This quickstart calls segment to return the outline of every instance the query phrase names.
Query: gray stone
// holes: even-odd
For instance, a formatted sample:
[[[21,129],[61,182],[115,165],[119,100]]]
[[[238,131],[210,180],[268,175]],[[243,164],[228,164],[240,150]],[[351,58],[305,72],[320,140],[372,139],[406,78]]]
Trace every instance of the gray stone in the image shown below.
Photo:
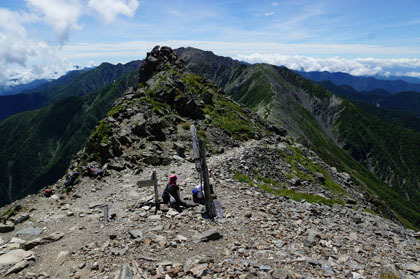
[[[32,258],[34,255],[35,254],[31,251],[26,251],[22,249],[15,249],[17,250],[13,250],[5,254],[0,256],[0,266],[3,265],[8,265],[15,264],[26,259]]]
[[[402,269],[416,273],[420,273],[420,264],[415,263],[411,262],[403,264],[401,266]]]
[[[285,244],[282,240],[278,240],[274,242],[275,246],[278,248],[282,248]]]
[[[129,233],[130,237],[135,239],[140,238],[142,238],[143,234],[143,231],[138,229],[133,230],[129,231]]]
[[[42,228],[31,227],[27,227],[20,230],[15,234],[18,235],[31,235],[36,236],[42,234],[43,230]]]
[[[161,219],[161,215],[152,215],[147,218],[147,219],[151,221],[160,221]]]
[[[275,269],[272,274],[271,273],[272,278],[279,279],[285,279],[292,278],[290,274],[292,273],[289,270],[285,269]]]
[[[60,265],[61,265],[70,257],[71,253],[70,251],[61,251],[58,255],[56,259],[57,263]]]
[[[178,156],[183,157],[181,158],[185,158],[185,153],[186,149],[184,145],[176,142],[174,144],[174,148],[176,151]]]
[[[95,201],[90,203],[89,202],[88,207],[91,209],[102,205],[105,203],[102,201]]]
[[[223,237],[216,229],[212,228],[197,235],[196,236],[199,242],[206,242],[212,240],[217,240]]]
[[[56,232],[41,238],[37,238],[28,242],[22,244],[22,248],[23,248],[26,250],[28,250],[40,245],[43,245],[49,243],[54,242],[60,239],[64,236],[64,233],[58,232]]]
[[[177,155],[173,155],[173,159],[179,161],[183,161],[185,160],[181,157]]]
[[[324,183],[326,180],[325,176],[321,173],[320,172],[316,172],[314,176],[315,176],[315,177],[320,183]]]
[[[319,234],[316,231],[310,230],[307,231],[307,236],[304,241],[305,245],[308,246],[315,246],[321,238]]]
[[[49,219],[56,220],[61,219],[66,217],[66,215],[64,214],[56,214],[50,217],[49,218]]]
[[[269,266],[265,265],[260,265],[259,267],[259,271],[260,270],[267,272],[273,269]]]
[[[29,264],[29,262],[27,260],[23,260],[17,263],[6,272],[6,276],[13,273],[17,273],[21,271],[26,268]]]
[[[30,215],[26,213],[22,213],[15,217],[13,217],[10,219],[14,224],[18,224],[22,223],[30,218]]]
[[[9,221],[7,221],[6,224],[2,223],[0,223],[0,233],[6,233],[14,230],[15,226],[14,228],[14,223],[13,223]]]
[[[200,264],[192,268],[190,271],[194,276],[199,278],[203,275],[206,270],[208,266],[205,262],[204,264]]]

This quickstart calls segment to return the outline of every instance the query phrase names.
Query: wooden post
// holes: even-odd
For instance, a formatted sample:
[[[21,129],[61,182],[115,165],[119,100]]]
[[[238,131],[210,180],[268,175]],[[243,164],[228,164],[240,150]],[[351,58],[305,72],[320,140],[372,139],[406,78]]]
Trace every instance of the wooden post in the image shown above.
[[[153,171],[151,178],[151,179],[153,182],[155,197],[155,215],[160,208],[159,197],[158,193],[158,189],[157,178],[156,171]]]
[[[195,126],[193,125],[190,126],[190,131],[192,136],[192,140],[193,152],[195,166],[197,171],[201,174],[201,166],[200,157],[198,140]]]
[[[143,180],[137,181],[137,186],[139,187],[143,187],[154,186],[155,202],[155,206],[156,206],[155,210],[155,214],[157,213],[158,209],[160,209],[159,197],[158,190],[158,185],[156,171],[153,171],[152,175],[151,173],[151,176],[150,180]]]
[[[105,222],[109,222],[108,215],[108,206],[106,203],[104,206],[104,218]]]
[[[204,186],[206,213],[206,214],[210,219],[214,219],[215,216],[216,218],[216,210],[214,205],[210,186],[209,181],[208,170],[206,162],[206,155],[205,144],[201,139],[199,142],[199,152],[201,160],[201,169],[203,178]]]

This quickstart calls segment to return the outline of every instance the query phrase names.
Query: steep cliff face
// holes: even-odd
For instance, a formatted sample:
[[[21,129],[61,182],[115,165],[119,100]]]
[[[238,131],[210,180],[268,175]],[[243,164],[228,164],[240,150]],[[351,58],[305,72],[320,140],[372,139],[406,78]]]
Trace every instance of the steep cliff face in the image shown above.
[[[109,167],[114,169],[139,168],[138,164],[167,165],[175,160],[183,160],[186,150],[189,151],[189,128],[192,123],[197,127],[199,137],[206,142],[210,153],[221,153],[225,149],[249,139],[260,139],[270,133],[285,133],[263,121],[244,107],[226,98],[223,93],[211,82],[203,79],[187,70],[182,62],[169,47],[157,47],[148,54],[140,68],[138,88],[127,91],[122,98],[117,101],[93,133],[87,144],[84,154],[80,160],[84,163],[95,161],[102,165],[108,163]]]

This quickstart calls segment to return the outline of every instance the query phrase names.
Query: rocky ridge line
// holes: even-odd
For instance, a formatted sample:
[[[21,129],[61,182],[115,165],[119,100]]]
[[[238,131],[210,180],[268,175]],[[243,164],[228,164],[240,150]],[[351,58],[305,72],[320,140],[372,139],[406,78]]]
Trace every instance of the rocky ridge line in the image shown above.
[[[420,274],[419,256],[420,246],[413,232],[366,211],[373,208],[370,200],[359,195],[345,173],[340,173],[326,165],[310,150],[285,137],[283,133],[224,97],[212,84],[186,71],[181,62],[166,48],[155,48],[148,56],[149,60],[157,60],[155,67],[142,65],[142,72],[154,72],[146,81],[140,79],[139,88],[130,90],[115,105],[93,134],[86,148],[73,163],[70,170],[75,170],[87,163],[95,162],[106,167],[109,175],[95,178],[83,175],[70,193],[60,192],[62,181],[55,184],[56,194],[49,198],[34,194],[9,206],[12,224],[0,235],[0,274],[9,278],[222,278],[417,278]],[[161,192],[169,174],[174,171],[178,174],[183,197],[190,203],[191,190],[200,181],[191,159],[189,130],[185,129],[191,122],[197,126],[210,151],[208,161],[211,181],[224,211],[224,217],[211,221],[202,218],[203,208],[199,206],[186,208],[181,212],[164,207],[155,214],[153,204],[153,189],[136,187],[137,180],[148,179],[152,171],[156,170]],[[295,200],[291,193],[306,194],[310,197],[321,197],[321,202],[311,203],[304,199]],[[103,204],[108,205],[110,221],[105,223]],[[224,126],[221,120],[237,125]],[[290,194],[276,195],[288,190]],[[251,182],[240,182],[242,177]]]

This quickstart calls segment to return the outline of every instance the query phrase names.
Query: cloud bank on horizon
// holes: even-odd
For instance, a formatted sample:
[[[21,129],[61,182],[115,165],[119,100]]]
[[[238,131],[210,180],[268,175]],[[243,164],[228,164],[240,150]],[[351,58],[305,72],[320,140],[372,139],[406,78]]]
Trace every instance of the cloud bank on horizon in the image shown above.
[[[420,7],[417,0],[405,0],[403,6],[399,1],[359,0],[351,1],[317,0],[254,1],[250,0],[215,1],[195,0],[159,0],[149,1],[129,0],[24,0],[8,1],[0,0],[0,85],[23,83],[42,78],[55,78],[78,66],[87,67],[103,62],[122,63],[142,58],[156,44],[174,47],[191,46],[212,51],[218,55],[228,56],[251,63],[267,63],[285,66],[294,70],[344,72],[354,75],[405,76],[420,77],[420,22],[416,12]]]
[[[285,66],[293,70],[304,71],[308,72],[313,71],[344,72],[356,76],[382,76],[386,77],[393,76],[404,76],[420,78],[420,72],[415,71],[420,69],[420,59],[416,58],[392,58],[388,59],[368,58],[359,58],[349,59],[337,57],[325,58],[317,58],[305,56],[276,54],[263,54],[255,53],[248,55],[237,55],[235,58],[252,64],[257,63],[265,63],[282,66]]]
[[[83,29],[80,19],[84,16],[98,16],[107,24],[113,23],[118,15],[132,17],[139,6],[138,0],[91,0],[87,1],[77,0],[25,0],[26,6],[17,11],[0,7],[0,66],[0,84],[12,85],[29,82],[35,79],[43,79],[56,78],[78,67],[60,55],[61,48],[69,39],[70,31]],[[58,45],[38,38],[31,33],[34,29],[40,32],[44,31],[42,24],[50,27],[54,32]],[[28,60],[39,62],[27,65]],[[88,63],[84,66],[90,66],[94,63]]]

